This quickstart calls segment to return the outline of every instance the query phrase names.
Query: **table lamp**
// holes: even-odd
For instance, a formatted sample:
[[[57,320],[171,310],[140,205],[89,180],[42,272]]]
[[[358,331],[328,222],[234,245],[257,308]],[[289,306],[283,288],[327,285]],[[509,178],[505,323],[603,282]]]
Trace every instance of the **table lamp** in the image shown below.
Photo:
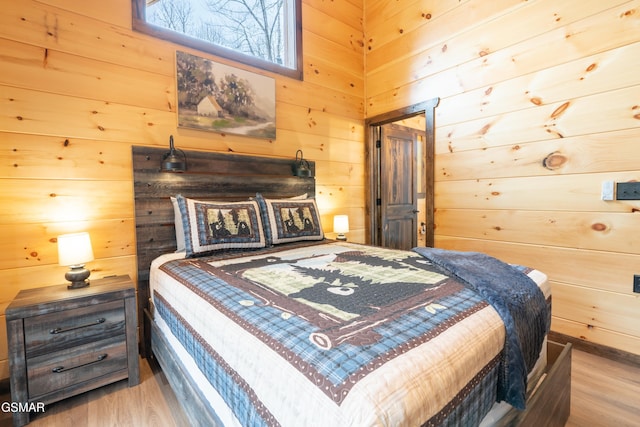
[[[68,234],[58,236],[57,240],[58,244],[58,252],[59,264],[63,266],[69,266],[70,270],[64,276],[71,284],[67,286],[70,289],[77,289],[89,286],[89,281],[87,280],[90,275],[90,271],[85,268],[85,263],[94,260],[90,237],[87,232],[82,232],[78,233]]]
[[[347,239],[344,233],[349,233],[349,224],[348,215],[334,215],[334,224],[333,228],[334,232],[338,234],[336,238],[338,240],[346,241]]]

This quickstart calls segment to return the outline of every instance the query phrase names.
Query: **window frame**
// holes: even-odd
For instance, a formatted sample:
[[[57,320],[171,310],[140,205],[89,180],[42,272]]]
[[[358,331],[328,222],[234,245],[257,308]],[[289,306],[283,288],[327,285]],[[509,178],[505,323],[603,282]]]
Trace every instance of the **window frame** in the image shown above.
[[[295,42],[295,54],[296,68],[290,68],[256,57],[238,52],[228,48],[198,39],[148,23],[145,21],[146,0],[131,0],[132,10],[132,30],[183,46],[195,49],[237,62],[299,80],[303,80],[302,30],[302,0],[294,0],[295,26],[294,34]]]

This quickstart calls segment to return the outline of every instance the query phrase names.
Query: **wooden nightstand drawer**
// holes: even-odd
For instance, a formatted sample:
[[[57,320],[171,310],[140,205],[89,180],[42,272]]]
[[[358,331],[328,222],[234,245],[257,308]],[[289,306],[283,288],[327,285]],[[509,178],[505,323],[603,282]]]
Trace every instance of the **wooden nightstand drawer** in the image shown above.
[[[110,302],[36,316],[24,319],[26,357],[29,358],[54,352],[64,348],[69,348],[85,343],[118,335],[125,334],[125,316],[123,299]]]
[[[29,387],[28,393],[31,400],[40,396],[106,375],[127,369],[126,336],[122,335],[80,346],[67,349],[51,354],[46,354],[36,357],[27,359],[27,376]]]

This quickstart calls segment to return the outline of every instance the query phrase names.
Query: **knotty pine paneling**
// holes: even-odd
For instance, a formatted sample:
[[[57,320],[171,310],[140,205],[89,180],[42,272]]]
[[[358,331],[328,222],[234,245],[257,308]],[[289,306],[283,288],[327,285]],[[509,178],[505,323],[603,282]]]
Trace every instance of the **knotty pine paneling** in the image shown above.
[[[327,153],[328,157],[337,161],[333,162],[329,162],[324,169],[320,168],[316,168],[316,178],[324,183],[323,185],[330,185],[342,188],[344,183],[354,180],[365,180],[364,156],[354,158],[349,160],[355,162],[352,164],[347,164],[339,161],[340,159],[340,147],[329,147],[330,153]],[[365,206],[358,203],[362,200],[356,200],[357,206]],[[357,162],[360,164],[355,164]]]
[[[75,231],[79,228],[91,230],[91,240],[95,258],[109,258],[125,256],[135,256],[135,240],[130,236],[136,225],[132,219],[95,219],[84,223],[76,221],[44,223],[35,229],[31,224],[22,224],[0,225],[0,233],[4,237],[0,244],[0,251],[6,255],[1,259],[0,269],[7,269],[57,264],[57,236]]]
[[[364,90],[363,79],[354,76],[350,73],[344,72],[341,68],[336,68],[332,62],[321,60],[308,54],[305,61],[304,73],[308,76],[307,79],[312,82],[331,87],[336,90],[347,92],[354,89]]]
[[[176,137],[176,143],[184,148],[195,148],[190,139],[179,140],[181,135],[188,135],[199,141],[199,145],[206,149],[208,145],[201,142],[213,140],[210,144],[215,146],[217,140],[228,142],[238,141],[247,142],[246,137],[226,135],[212,138],[216,134],[199,131],[176,129],[176,113],[109,102],[43,92],[0,85],[0,89],[7,97],[0,99],[0,110],[12,113],[0,116],[0,129],[6,132],[47,135],[55,135],[66,138],[75,138],[133,143],[139,141],[157,145],[167,145],[168,135],[173,133]],[[363,121],[354,117],[340,116],[324,108],[313,109],[307,106],[276,102],[276,121],[278,129],[293,131],[295,136],[290,145],[279,146],[279,155],[295,157],[296,146],[305,142],[307,134],[321,137],[324,144],[332,143],[327,138],[347,139],[361,143],[363,139]],[[249,143],[258,147],[267,145],[269,141],[255,140]],[[238,151],[231,146],[226,151]],[[48,105],[56,106],[52,110]]]
[[[437,173],[442,181],[459,180],[498,177],[509,177],[513,175],[512,168],[517,166],[518,176],[523,177],[551,175],[555,176],[573,174],[622,172],[632,170],[637,166],[637,129],[630,128],[563,138],[522,143],[516,143],[473,150],[456,151],[444,141],[436,146],[439,161]],[[457,162],[464,163],[465,169],[457,167]],[[615,144],[615,150],[610,149]],[[618,180],[625,180],[621,176]]]
[[[435,97],[441,97],[436,113],[435,170],[435,242],[438,247],[487,252],[511,262],[532,266],[546,272],[555,291],[552,328],[558,332],[640,355],[640,330],[636,327],[640,297],[632,292],[632,279],[640,264],[640,201],[602,201],[599,194],[602,181],[640,181],[640,75],[635,71],[640,65],[640,0],[583,1],[457,1],[371,0],[365,2],[366,114],[367,118]]]
[[[88,264],[93,277],[128,273],[136,281],[136,265],[131,158],[131,145],[168,146],[169,135],[173,135],[178,147],[184,149],[250,154],[295,159],[296,149],[303,149],[305,158],[316,161],[318,200],[326,233],[331,233],[333,214],[349,213],[352,231],[348,239],[361,243],[365,241],[364,82],[363,1],[353,0],[337,4],[313,0],[303,0],[303,38],[305,78],[302,82],[256,70],[252,71],[275,78],[277,136],[273,141],[188,129],[178,129],[176,115],[175,50],[195,51],[131,31],[131,0],[98,1],[44,0],[0,0],[3,12],[0,17],[0,143],[0,201],[10,208],[0,211],[0,232],[5,237],[0,243],[0,324],[4,324],[4,308],[20,289],[62,283],[66,268],[57,265],[56,235],[81,230],[90,231],[96,260]],[[6,346],[0,329],[0,378],[7,377]],[[230,61],[199,53],[220,62],[245,68]]]
[[[442,126],[436,130],[436,144],[446,144],[450,151],[484,148],[517,143],[585,135],[622,129],[634,128],[640,123],[637,117],[638,103],[640,96],[640,84],[592,95],[505,113],[495,116]]]
[[[11,0],[0,0],[3,7],[3,13],[0,17],[0,37],[52,50],[68,53],[87,58],[168,76],[175,76],[175,46],[168,43],[164,43],[131,31],[131,21],[126,22],[126,27],[118,27],[102,21],[103,15],[99,10],[105,6],[94,0],[84,1],[78,12],[74,8],[79,6],[69,1],[66,9],[51,6],[34,0],[25,0],[17,4]],[[131,17],[131,8],[129,0],[111,0],[108,5],[113,9],[117,8]],[[93,3],[99,3],[96,9],[92,7]]]
[[[602,201],[600,197],[601,183],[606,180],[621,182],[636,180],[637,173],[629,172],[611,172],[608,173],[547,176],[482,178],[463,180],[449,180],[436,183],[434,192],[444,207],[460,209],[500,209],[537,210],[542,207],[547,211],[632,213],[640,209],[640,201],[628,200]]]
[[[167,76],[87,58],[80,56],[4,39],[0,39],[0,48],[3,52],[3,60],[0,64],[0,73],[5,84],[19,86],[40,92],[48,92],[54,87],[59,94],[81,97],[90,92],[95,99],[126,105],[130,105],[167,111],[175,111],[175,80],[173,76]],[[74,85],[68,85],[68,81],[73,81]]]
[[[285,130],[291,130],[297,133],[328,136],[334,138],[356,140],[363,137],[363,124],[360,120],[353,118],[337,116],[323,109],[314,109],[300,105],[278,103],[277,109],[276,121],[278,129],[282,126]],[[293,155],[295,158],[295,151]]]
[[[538,71],[533,72],[490,86],[464,92],[451,97],[449,103],[439,106],[436,112],[436,118],[441,126],[453,124],[452,119],[465,121],[470,119],[494,116],[510,111],[526,109],[535,105],[549,104],[579,97],[637,85],[637,76],[633,69],[640,66],[640,43],[636,42],[619,48],[588,56]]]
[[[313,111],[324,111],[331,114],[342,117],[349,117],[358,120],[364,115],[364,106],[362,97],[355,94],[333,91],[326,91],[320,83],[321,79],[315,79],[319,83],[311,82],[308,79],[303,82],[291,80],[284,82],[276,88],[278,99],[282,104],[294,104],[298,103],[300,99],[308,99],[308,112]]]
[[[355,49],[359,49],[360,54],[364,51],[362,42],[363,36],[362,19],[363,21],[363,7],[364,3],[360,0],[346,0],[339,3],[323,1],[311,0],[307,1],[303,0],[305,7],[305,16],[307,23],[306,28],[315,28],[314,25],[321,25],[323,20],[334,21],[349,29],[345,30],[347,34],[353,34],[361,42],[354,44],[349,44]],[[327,34],[324,30],[318,28],[315,32],[326,35],[327,38],[335,37],[336,33],[336,24],[334,24],[334,29]],[[312,8],[325,15],[324,19],[312,14],[310,10]],[[335,14],[335,7],[339,7],[341,13]],[[335,39],[342,44],[343,38]]]
[[[334,8],[336,4],[319,1],[311,1],[307,2],[303,1],[303,8],[305,23],[304,28],[308,31],[303,34],[303,37],[309,36],[314,38],[321,37],[330,42],[338,52],[347,51],[360,55],[353,58],[348,58],[344,64],[337,58],[336,65],[346,68],[355,65],[354,71],[363,66],[361,59],[358,64],[352,64],[358,57],[362,58],[364,47],[362,25],[362,16],[356,18],[355,13],[361,13],[361,9],[357,12],[358,8],[352,6],[345,3],[341,5],[341,15],[335,16]],[[363,73],[356,74],[359,78],[363,78]],[[332,58],[322,56],[326,59]],[[348,43],[344,42],[348,39]]]
[[[3,131],[30,134],[52,135],[108,141],[125,141],[133,139],[158,141],[167,140],[166,134],[168,129],[175,128],[175,112],[156,110],[83,97],[84,98],[0,85],[0,90],[5,96],[0,99],[0,111],[7,113],[0,115],[0,127]],[[73,80],[69,80],[66,84],[72,84]]]
[[[632,238],[640,227],[640,215],[629,213],[584,212],[506,209],[502,210],[485,210],[436,208],[435,219],[437,232],[450,236],[462,236],[471,238],[585,249],[633,254],[640,253],[640,240]],[[632,284],[630,276],[629,290]],[[545,209],[542,204],[539,209]]]
[[[544,49],[547,55],[554,55],[552,47],[539,45],[549,38],[556,40],[568,40],[570,45],[562,44],[560,55],[567,55],[566,48],[575,49],[576,43],[591,42],[600,35],[591,27],[588,34],[579,34],[579,28],[571,28],[568,35],[566,27],[569,14],[572,21],[586,18],[589,26],[602,25],[601,31],[605,31],[606,22],[589,22],[591,16],[617,4],[624,4],[624,0],[603,2],[596,0],[583,1],[573,0],[558,3],[551,0],[539,0],[534,2],[491,2],[491,6],[481,1],[476,0],[466,4],[471,8],[482,2],[486,4],[482,9],[491,9],[479,16],[487,18],[483,21],[476,21],[463,32],[457,35],[453,34],[447,39],[429,48],[425,51],[411,52],[405,56],[399,56],[397,60],[388,62],[378,69],[371,69],[372,80],[368,82],[368,93],[377,94],[378,80],[388,79],[389,75],[397,75],[396,85],[407,85],[414,79],[421,79],[459,64],[478,59],[485,70],[492,64],[499,65],[494,62],[494,53],[507,52],[512,54],[510,67],[503,70],[501,74],[528,65],[529,51],[521,51],[521,42],[530,49]],[[401,38],[380,48],[380,56],[386,49],[395,49],[397,44],[422,47],[412,38],[416,32],[419,40],[430,40],[417,29],[405,38]],[[614,19],[619,26],[621,20],[616,16],[608,16],[610,25]],[[434,20],[420,28],[427,28],[431,25],[438,26],[438,20]],[[566,57],[562,56],[555,59],[560,63]],[[570,40],[574,31],[578,40]],[[468,81],[461,81],[467,89]],[[499,3],[504,3],[504,8],[498,8]],[[510,5],[514,6],[509,9],[505,8]],[[531,37],[538,34],[542,36]]]
[[[454,0],[404,1],[405,7],[398,7],[395,3],[384,0],[367,2],[367,30],[368,53],[367,58],[367,74],[374,74],[381,71],[380,68],[391,65],[431,49],[431,58],[448,52],[448,44],[458,33],[467,32],[477,26],[498,16],[507,14],[509,10],[522,4],[519,0],[501,0],[489,2],[478,0]],[[390,47],[397,50],[396,56],[390,60],[385,52]],[[439,61],[425,63],[429,66],[437,65]],[[369,2],[373,4],[372,8],[369,7]],[[465,3],[464,7],[460,7],[461,3]],[[414,62],[414,66],[420,65]]]
[[[554,317],[553,322],[553,330],[565,335],[567,335],[587,341],[587,342],[600,343],[606,342],[608,347],[623,350],[636,348],[637,344],[637,337],[593,326],[593,325],[575,321],[559,317]]]
[[[43,3],[78,14],[86,16],[90,16],[105,22],[127,28],[131,25],[131,10],[123,7],[113,7],[115,2],[81,2],[80,4],[75,0],[37,0]]]
[[[58,222],[85,221],[89,219],[121,219],[133,217],[133,206],[130,202],[133,196],[133,190],[130,181],[90,180],[67,180],[55,179],[39,180],[31,179],[25,180],[3,179],[0,188],[0,200],[10,201],[10,209],[2,210],[0,214],[0,224],[9,225],[18,223],[39,224],[46,222]]]
[[[622,334],[636,336],[640,335],[640,323],[627,321],[637,314],[637,307],[632,300],[637,299],[632,295],[611,292],[603,290],[561,283],[552,282],[553,298],[557,303],[554,309],[554,316],[569,319],[591,326],[607,330],[614,330]]]
[[[427,51],[413,56],[414,63],[422,61],[422,69],[433,69],[433,74],[404,78],[409,74],[400,67],[399,74],[406,83],[395,82],[394,86],[378,85],[370,77],[366,77],[368,116],[396,109],[403,105],[402,99],[411,98],[417,91],[425,100],[438,96],[443,99],[456,94],[483,87],[487,90],[496,83],[527,74],[537,72],[587,56],[619,48],[637,41],[639,15],[637,11],[638,1],[614,1],[615,8],[607,2],[597,2],[602,10],[578,21],[572,21],[573,13],[561,18],[562,25],[555,30],[539,33],[539,23],[532,20],[540,16],[553,16],[556,4],[547,0],[543,10],[519,18],[520,22],[529,23],[521,26],[529,28],[529,38],[520,43],[510,44],[502,49],[490,46],[478,50],[470,56],[457,61],[449,61],[446,56],[438,61]],[[501,27],[488,20],[480,30],[489,33],[498,33],[498,38],[512,40],[509,34],[501,32]],[[478,35],[461,33],[454,40],[461,45],[475,45]],[[448,41],[446,52],[456,51],[453,39]],[[394,58],[396,49],[389,47],[387,57]],[[582,2],[576,2],[575,14],[581,9]],[[526,4],[537,5],[544,3],[540,0]]]
[[[0,177],[4,178],[27,179],[80,179],[102,180],[106,175],[111,180],[130,180],[132,176],[130,152],[130,144],[109,142],[107,150],[103,141],[31,134],[12,133],[0,131],[0,157],[3,161],[0,165]]]

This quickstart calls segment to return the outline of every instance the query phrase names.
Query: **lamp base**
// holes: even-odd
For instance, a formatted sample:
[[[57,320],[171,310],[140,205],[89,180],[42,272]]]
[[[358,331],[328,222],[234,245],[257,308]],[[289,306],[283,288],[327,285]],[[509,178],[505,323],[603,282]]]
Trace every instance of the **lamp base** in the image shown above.
[[[87,287],[90,285],[90,281],[88,280],[84,280],[86,281],[77,281],[71,282],[71,284],[67,286],[67,289],[78,289],[82,288]]]
[[[69,289],[77,289],[86,287],[90,285],[90,281],[86,279],[90,276],[90,270],[86,269],[84,265],[79,265],[75,266],[71,266],[70,270],[65,274],[65,278],[72,283],[66,287]]]
[[[347,238],[345,234],[341,233],[340,233],[336,236],[336,240],[343,241],[347,241]]]

